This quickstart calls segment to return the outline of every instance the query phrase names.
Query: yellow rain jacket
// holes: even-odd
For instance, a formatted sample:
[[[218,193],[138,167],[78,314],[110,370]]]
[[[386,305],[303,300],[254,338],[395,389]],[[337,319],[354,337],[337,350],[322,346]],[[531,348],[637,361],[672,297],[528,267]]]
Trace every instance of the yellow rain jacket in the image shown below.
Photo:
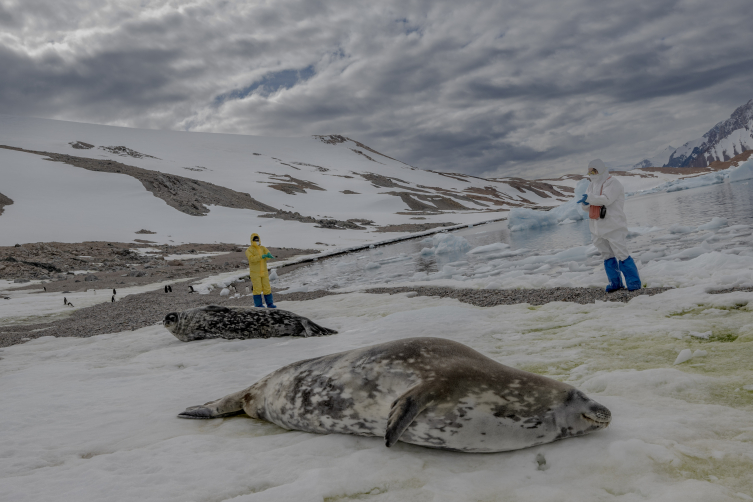
[[[267,259],[261,256],[269,253],[268,249],[259,243],[254,243],[253,238],[259,234],[253,233],[251,236],[251,246],[246,249],[245,254],[249,263],[249,273],[253,288],[253,294],[258,295],[262,294],[266,295],[271,294],[271,288],[268,277],[268,272],[266,263]]]

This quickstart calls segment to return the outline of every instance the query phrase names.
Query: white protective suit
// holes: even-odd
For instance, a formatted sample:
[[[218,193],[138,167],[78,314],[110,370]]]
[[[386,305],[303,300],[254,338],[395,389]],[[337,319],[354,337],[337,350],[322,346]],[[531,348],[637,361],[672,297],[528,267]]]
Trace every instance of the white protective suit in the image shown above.
[[[589,163],[589,171],[592,167],[597,170],[598,174],[589,176],[591,182],[586,191],[587,198],[586,202],[591,205],[606,206],[607,210],[605,219],[589,219],[589,227],[593,237],[593,243],[601,253],[603,261],[615,256],[620,261],[626,260],[630,255],[626,243],[628,230],[627,225],[627,218],[624,211],[625,190],[621,183],[615,178],[610,176],[608,170],[602,161],[598,159]],[[590,207],[582,204],[581,208],[588,213]]]

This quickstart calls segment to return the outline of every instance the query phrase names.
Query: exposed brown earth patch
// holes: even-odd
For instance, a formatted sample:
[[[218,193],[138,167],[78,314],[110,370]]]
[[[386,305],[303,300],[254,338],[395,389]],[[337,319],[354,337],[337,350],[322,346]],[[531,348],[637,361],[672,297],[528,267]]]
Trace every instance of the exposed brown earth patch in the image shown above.
[[[347,137],[339,135],[315,135],[314,137],[327,144],[335,145],[349,141],[355,143],[358,147],[375,154],[397,162],[399,162],[413,169],[413,167],[403,162],[388,156],[373,149],[362,143]],[[378,162],[363,153],[355,150],[352,150],[355,152],[366,157],[375,162]]]
[[[640,171],[652,173],[653,172],[658,172],[666,174],[681,175],[689,175],[689,176],[724,170],[734,166],[738,166],[738,164],[747,160],[753,155],[753,150],[747,150],[726,161],[713,161],[706,167],[647,167],[634,170],[630,172]]]
[[[100,146],[99,149],[121,156],[126,157],[126,156],[136,158],[150,158],[159,159],[153,156],[141,153],[124,146]]]
[[[69,144],[72,148],[77,149],[90,149],[94,148],[94,145],[79,141],[74,141],[76,142],[70,142]]]
[[[199,277],[246,267],[245,247],[232,244],[194,244],[145,246],[141,244],[110,242],[98,242],[68,243],[51,242],[25,244],[16,246],[0,247],[0,279],[24,281],[33,280],[45,280],[50,282],[43,285],[50,291],[83,291],[89,289],[104,289],[127,285],[137,285],[189,277]],[[317,251],[267,246],[275,257],[275,261],[303,254],[311,254]],[[169,262],[165,260],[165,256],[179,254],[195,255],[210,252],[221,252],[225,254],[207,257]],[[137,252],[137,248],[148,248],[157,252],[146,254]],[[74,271],[84,271],[89,273],[73,275]],[[96,279],[85,280],[87,276],[95,276]],[[26,288],[39,288],[43,286],[33,285]]]
[[[384,233],[391,232],[409,232],[411,233],[429,230],[440,227],[447,227],[457,225],[456,223],[448,222],[443,222],[439,223],[426,223],[404,224],[389,225],[377,228],[376,232]]]
[[[4,207],[7,206],[11,205],[15,202],[14,201],[8,197],[0,193],[0,215],[2,215],[4,211]]]
[[[247,209],[258,211],[276,211],[277,209],[255,200],[249,194],[236,191],[206,182],[180,176],[162,173],[120,163],[116,161],[94,159],[77,157],[63,154],[27,150],[8,146],[0,145],[0,148],[45,156],[51,161],[60,162],[92,171],[128,175],[138,179],[147,190],[157,197],[163,200],[170,206],[186,214],[194,216],[203,216],[209,213],[208,205],[216,205],[230,208]]]
[[[348,194],[360,194],[360,193],[349,190],[344,190],[339,193]]]
[[[551,198],[552,196],[566,198],[566,195],[562,193],[552,185],[541,181],[531,180],[527,180],[520,178],[508,178],[506,179],[496,180],[505,183],[523,193],[530,191],[543,198]]]
[[[289,175],[279,175],[271,173],[261,172],[261,174],[266,174],[275,182],[267,182],[259,181],[258,183],[268,184],[270,188],[281,191],[292,196],[298,193],[307,193],[306,189],[312,190],[325,191],[325,189],[313,182],[296,178]]]
[[[308,216],[302,215],[298,212],[279,210],[274,213],[260,215],[261,218],[276,218],[291,221],[296,221],[313,224],[320,228],[338,229],[342,230],[347,229],[362,230],[365,229],[357,223],[359,220],[352,219],[345,221],[332,218],[319,218],[319,219]]]

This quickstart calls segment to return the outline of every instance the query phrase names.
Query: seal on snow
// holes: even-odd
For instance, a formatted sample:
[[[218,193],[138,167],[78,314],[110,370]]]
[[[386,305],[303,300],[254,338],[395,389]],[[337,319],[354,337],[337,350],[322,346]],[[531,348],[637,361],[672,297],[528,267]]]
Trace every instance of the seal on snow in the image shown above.
[[[611,419],[611,412],[570,385],[546,377],[505,366],[458,342],[436,338],[409,338],[297,362],[276,370],[246,389],[200,406],[190,407],[177,416],[182,418],[205,419],[231,416],[244,412],[253,418],[266,420],[284,428],[315,433],[342,433],[366,436],[383,436],[388,447],[399,440],[416,445],[465,452],[494,452],[514,450],[590,433],[607,427]]]
[[[320,326],[306,318],[285,310],[248,307],[228,307],[209,305],[209,306],[170,313],[165,316],[163,323],[165,328],[181,341],[189,341],[214,338],[237,339],[264,338],[287,336],[319,336],[336,334],[337,331]]]

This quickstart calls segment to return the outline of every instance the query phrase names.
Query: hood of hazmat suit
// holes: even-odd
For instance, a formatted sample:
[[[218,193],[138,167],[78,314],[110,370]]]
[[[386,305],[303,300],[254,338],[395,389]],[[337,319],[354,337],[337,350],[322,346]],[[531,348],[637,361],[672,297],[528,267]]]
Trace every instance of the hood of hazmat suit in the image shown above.
[[[589,227],[593,236],[604,237],[613,240],[625,241],[627,234],[627,220],[624,210],[625,191],[623,185],[615,178],[609,175],[609,171],[602,160],[597,159],[590,162],[588,166],[589,171],[596,170],[596,174],[588,175],[591,181],[586,191],[588,205],[606,206],[607,210],[605,219],[589,219]],[[588,213],[589,206],[581,205],[582,209]]]

